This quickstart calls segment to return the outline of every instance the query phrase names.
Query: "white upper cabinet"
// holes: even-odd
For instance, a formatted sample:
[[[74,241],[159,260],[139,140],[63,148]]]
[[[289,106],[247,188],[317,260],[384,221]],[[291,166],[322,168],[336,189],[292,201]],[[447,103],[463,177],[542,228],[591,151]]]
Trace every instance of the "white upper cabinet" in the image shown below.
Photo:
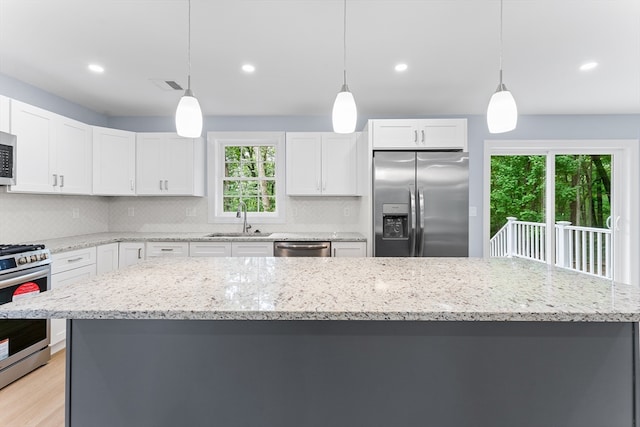
[[[17,135],[18,140],[17,149],[16,185],[10,187],[10,191],[17,192],[86,194],[91,194],[92,165],[91,128],[82,123],[15,100],[11,100],[11,132]]]
[[[459,149],[467,152],[467,119],[388,119],[383,120],[372,120],[372,136],[374,149],[430,149],[434,150],[441,149]]]
[[[137,195],[185,195],[204,196],[204,144],[202,139],[183,138],[173,133],[137,133],[136,156]]]
[[[86,124],[64,117],[58,116],[60,120],[56,120],[55,133],[56,146],[55,151],[56,156],[54,169],[58,176],[58,187],[61,193],[74,194],[91,194],[92,190],[92,128]]]
[[[358,145],[357,134],[342,135],[328,132],[292,132],[286,134],[286,191],[288,196],[311,196],[315,195],[332,196],[354,196],[359,195],[358,176]]]
[[[0,95],[0,131],[10,133],[10,99],[4,96]]]
[[[95,126],[93,130],[93,193],[97,195],[135,195],[136,155],[136,134],[132,132]]]

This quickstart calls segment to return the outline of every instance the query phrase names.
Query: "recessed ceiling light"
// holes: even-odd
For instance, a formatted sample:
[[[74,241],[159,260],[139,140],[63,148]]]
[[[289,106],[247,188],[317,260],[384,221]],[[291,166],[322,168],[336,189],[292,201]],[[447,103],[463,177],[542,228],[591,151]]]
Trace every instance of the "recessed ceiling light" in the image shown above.
[[[395,66],[395,70],[398,72],[403,72],[407,70],[408,69],[408,65],[405,63],[400,63]]]
[[[254,66],[250,64],[246,64],[242,65],[242,70],[247,73],[251,73],[255,72],[256,69],[255,66]]]
[[[104,67],[101,66],[97,64],[89,64],[88,67],[89,70],[95,73],[102,73],[105,71]]]
[[[582,71],[587,71],[592,70],[598,66],[598,63],[596,62],[588,62],[583,64],[578,68]]]

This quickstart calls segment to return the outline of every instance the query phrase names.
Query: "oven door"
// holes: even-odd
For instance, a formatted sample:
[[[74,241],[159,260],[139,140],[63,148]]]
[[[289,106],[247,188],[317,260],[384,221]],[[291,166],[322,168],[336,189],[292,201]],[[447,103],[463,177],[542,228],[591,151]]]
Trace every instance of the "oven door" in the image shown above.
[[[50,341],[49,334],[49,319],[1,319],[0,324],[0,370],[33,353],[48,346]],[[50,265],[46,265],[0,276],[0,305],[22,298],[27,298],[31,295],[49,290],[50,284]]]

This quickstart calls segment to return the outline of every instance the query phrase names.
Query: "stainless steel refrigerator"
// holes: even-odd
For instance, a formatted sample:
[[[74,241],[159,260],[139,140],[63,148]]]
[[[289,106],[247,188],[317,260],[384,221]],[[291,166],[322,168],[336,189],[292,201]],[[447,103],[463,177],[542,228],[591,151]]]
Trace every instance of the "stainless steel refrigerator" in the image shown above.
[[[395,151],[375,151],[373,159],[374,256],[431,257],[468,257],[468,179],[468,153],[461,152]]]

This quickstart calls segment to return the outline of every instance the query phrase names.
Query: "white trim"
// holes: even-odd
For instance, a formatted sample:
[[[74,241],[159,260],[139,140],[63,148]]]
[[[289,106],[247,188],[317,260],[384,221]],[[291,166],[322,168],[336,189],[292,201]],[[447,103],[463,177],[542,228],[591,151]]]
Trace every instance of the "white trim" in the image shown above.
[[[492,155],[545,155],[580,154],[611,154],[613,159],[612,172],[612,218],[620,218],[617,233],[613,233],[614,237],[614,281],[639,285],[640,267],[636,261],[640,255],[640,231],[639,227],[640,209],[639,195],[640,181],[640,171],[637,166],[640,162],[639,140],[624,140],[612,139],[610,140],[484,140],[483,169],[483,255],[489,257],[490,223],[490,184],[491,170],[490,163]],[[556,213],[551,211],[555,203],[553,197],[554,189],[546,189],[547,218],[554,218]],[[552,232],[548,239],[547,245],[554,243],[555,237]],[[546,254],[552,264],[554,258],[551,251]],[[549,227],[549,220],[547,220],[547,230],[553,230],[553,226]],[[552,172],[547,164],[547,174]]]
[[[252,146],[267,145],[276,147],[276,169],[275,173],[276,191],[276,209],[275,213],[251,212],[248,215],[251,223],[284,223],[286,219],[285,210],[285,132],[207,132],[207,160],[208,204],[209,208],[208,223],[238,223],[235,213],[222,212],[222,203],[221,199],[223,180],[221,162],[224,157],[225,147],[231,145],[236,146],[241,145]]]

